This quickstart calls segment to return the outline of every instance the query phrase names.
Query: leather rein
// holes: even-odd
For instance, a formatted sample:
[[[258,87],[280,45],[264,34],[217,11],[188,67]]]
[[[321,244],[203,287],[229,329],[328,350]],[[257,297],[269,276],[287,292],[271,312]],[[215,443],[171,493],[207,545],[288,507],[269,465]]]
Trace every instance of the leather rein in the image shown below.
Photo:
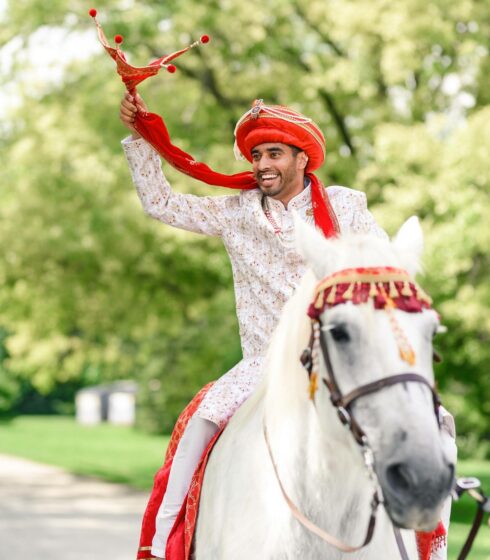
[[[399,383],[420,383],[428,387],[431,391],[436,419],[440,427],[439,413],[440,399],[433,386],[421,375],[414,373],[403,373],[385,377],[357,388],[344,395],[341,391],[334,372],[327,343],[322,333],[322,326],[321,319],[314,319],[312,323],[312,330],[309,343],[301,356],[300,361],[307,371],[311,382],[316,383],[316,379],[312,380],[313,376],[317,375],[313,370],[316,359],[316,348],[318,341],[321,349],[321,354],[325,363],[327,376],[321,379],[330,394],[330,401],[335,408],[342,424],[348,428],[361,449],[367,473],[375,488],[371,504],[371,512],[365,536],[361,545],[353,546],[343,542],[320,528],[311,521],[301,512],[288,495],[280,479],[278,470],[269,440],[266,423],[264,418],[263,432],[271,462],[283,496],[293,515],[304,527],[318,536],[327,543],[344,552],[354,552],[366,547],[371,541],[375,530],[377,508],[383,501],[381,489],[374,468],[374,456],[365,433],[352,414],[351,406],[358,399]],[[409,559],[399,528],[393,526],[396,541],[401,559],[405,560]]]

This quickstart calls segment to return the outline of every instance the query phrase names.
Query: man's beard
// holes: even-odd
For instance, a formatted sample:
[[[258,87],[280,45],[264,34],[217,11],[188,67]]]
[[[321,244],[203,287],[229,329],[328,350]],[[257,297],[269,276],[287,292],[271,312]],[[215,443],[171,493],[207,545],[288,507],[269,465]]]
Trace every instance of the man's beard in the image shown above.
[[[259,188],[265,197],[266,196],[275,196],[281,193],[283,189],[282,183],[279,183],[277,186],[273,187],[264,187],[259,184]]]
[[[266,196],[275,196],[281,193],[284,187],[284,180],[282,174],[275,172],[266,173],[256,174],[256,178],[258,186],[262,193]],[[267,176],[269,174],[275,174],[278,176],[272,180],[270,185],[268,184],[264,185],[262,177],[263,175]]]

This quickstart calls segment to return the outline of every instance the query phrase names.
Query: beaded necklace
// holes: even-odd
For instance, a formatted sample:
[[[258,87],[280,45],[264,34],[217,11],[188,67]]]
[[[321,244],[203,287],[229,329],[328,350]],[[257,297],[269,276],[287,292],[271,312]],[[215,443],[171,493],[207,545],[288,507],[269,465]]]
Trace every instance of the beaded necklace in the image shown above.
[[[274,233],[279,236],[282,232],[282,228],[277,222],[274,218],[268,204],[267,197],[263,196],[262,201],[262,207],[265,215],[268,220],[272,226],[274,230]]]

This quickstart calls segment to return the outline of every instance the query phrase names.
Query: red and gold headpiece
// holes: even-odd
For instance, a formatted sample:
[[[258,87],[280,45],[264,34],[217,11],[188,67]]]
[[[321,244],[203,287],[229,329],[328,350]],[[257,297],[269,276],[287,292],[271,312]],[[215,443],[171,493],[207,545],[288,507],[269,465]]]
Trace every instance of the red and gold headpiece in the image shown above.
[[[304,151],[309,158],[306,171],[313,172],[324,163],[326,147],[325,139],[319,127],[309,118],[285,106],[273,105],[265,105],[261,99],[255,101],[253,107],[242,116],[235,127],[235,154],[244,156],[248,161],[252,162],[251,150],[259,144],[270,142],[277,142],[295,146]]]
[[[308,314],[316,326],[317,337],[319,334],[319,319],[324,311],[337,305],[351,302],[355,305],[372,302],[375,309],[381,309],[386,311],[397,343],[401,359],[413,367],[416,360],[415,352],[407,337],[392,311],[396,309],[411,313],[421,312],[425,309],[431,309],[432,300],[412,278],[406,270],[390,267],[374,267],[370,268],[358,268],[344,269],[325,278],[316,287],[313,301],[308,308]],[[317,380],[315,375],[310,382],[310,396],[315,393]]]
[[[314,299],[309,308],[308,315],[313,319],[318,319],[325,309],[344,303],[351,302],[355,305],[372,301],[376,309],[396,308],[408,312],[420,312],[424,309],[430,309],[432,300],[412,278],[405,270],[391,267],[374,267],[372,268],[359,268],[345,269],[323,279],[316,287]]]

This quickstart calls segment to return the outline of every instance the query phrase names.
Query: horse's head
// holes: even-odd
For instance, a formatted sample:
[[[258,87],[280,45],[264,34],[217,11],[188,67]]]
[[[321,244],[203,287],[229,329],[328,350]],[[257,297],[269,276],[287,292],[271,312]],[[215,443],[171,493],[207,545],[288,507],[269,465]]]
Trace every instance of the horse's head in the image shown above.
[[[345,406],[374,451],[376,473],[382,489],[388,514],[398,526],[420,530],[433,529],[439,519],[441,507],[450,490],[454,474],[454,465],[439,426],[432,388],[434,383],[432,338],[440,327],[438,315],[430,306],[430,301],[413,279],[422,252],[423,237],[417,218],[412,218],[404,224],[392,242],[369,236],[352,236],[328,241],[310,227],[298,221],[297,226],[298,248],[320,283],[311,299],[310,316],[319,319],[313,322],[319,339],[314,350],[319,356],[318,383],[315,399],[321,423],[331,435],[334,422],[337,437],[353,439],[353,435],[342,428],[332,413],[331,392],[355,397]],[[384,377],[389,381],[382,386],[374,384]]]

